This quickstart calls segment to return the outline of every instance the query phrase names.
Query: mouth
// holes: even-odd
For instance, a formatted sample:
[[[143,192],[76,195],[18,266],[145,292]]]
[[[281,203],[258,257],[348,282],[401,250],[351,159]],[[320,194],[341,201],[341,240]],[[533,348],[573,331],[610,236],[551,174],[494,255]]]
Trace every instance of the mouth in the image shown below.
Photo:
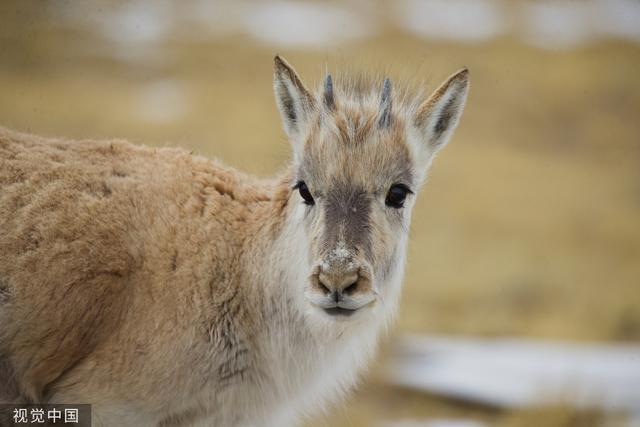
[[[333,307],[331,308],[327,308],[323,309],[326,314],[333,317],[348,317],[353,315],[357,310],[355,309],[350,309],[339,307]]]

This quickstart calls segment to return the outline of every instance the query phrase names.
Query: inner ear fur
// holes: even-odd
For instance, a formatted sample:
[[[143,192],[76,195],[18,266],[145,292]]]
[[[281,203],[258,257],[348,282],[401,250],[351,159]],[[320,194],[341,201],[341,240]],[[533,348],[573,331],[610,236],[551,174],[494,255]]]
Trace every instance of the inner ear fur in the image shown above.
[[[451,75],[441,86],[436,89],[430,97],[419,106],[414,118],[414,126],[418,128],[424,140],[432,149],[436,150],[442,148],[448,141],[458,123],[463,111],[467,96],[469,87],[469,71],[465,68]]]
[[[282,118],[284,129],[290,137],[295,136],[300,131],[302,124],[308,117],[310,112],[315,106],[315,100],[303,83],[291,65],[279,55],[274,58],[274,90],[277,104]]]

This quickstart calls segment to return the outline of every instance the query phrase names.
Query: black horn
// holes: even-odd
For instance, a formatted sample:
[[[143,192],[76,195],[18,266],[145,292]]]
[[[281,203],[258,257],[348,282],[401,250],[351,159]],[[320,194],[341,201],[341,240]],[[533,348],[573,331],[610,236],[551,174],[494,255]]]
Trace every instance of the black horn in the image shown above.
[[[335,109],[335,104],[333,88],[332,75],[328,74],[325,80],[324,91],[324,103],[327,108],[331,110]]]
[[[384,128],[388,127],[391,123],[392,98],[391,95],[391,82],[389,78],[385,78],[384,80],[380,104],[380,112],[378,124],[378,128]]]

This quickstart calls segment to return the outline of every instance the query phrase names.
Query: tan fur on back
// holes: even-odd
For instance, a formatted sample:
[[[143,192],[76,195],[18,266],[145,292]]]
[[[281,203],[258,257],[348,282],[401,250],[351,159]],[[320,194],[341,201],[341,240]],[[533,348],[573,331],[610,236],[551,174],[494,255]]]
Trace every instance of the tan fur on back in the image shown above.
[[[182,150],[138,147],[122,141],[105,142],[49,140],[2,130],[0,134],[0,282],[9,304],[2,308],[1,361],[11,360],[22,398],[37,402],[50,398],[81,370],[91,371],[94,363],[110,364],[91,381],[119,381],[113,393],[126,400],[127,394],[152,393],[159,388],[198,390],[203,384],[192,383],[211,376],[211,372],[199,372],[194,378],[190,357],[202,357],[194,346],[213,344],[206,352],[216,355],[216,349],[250,337],[235,336],[236,329],[250,328],[249,323],[260,322],[261,313],[251,312],[243,304],[242,273],[227,260],[239,258],[252,234],[269,225],[262,218],[277,222],[271,211],[282,208],[271,200],[277,197],[277,189]],[[218,379],[231,381],[235,375],[242,375],[243,363],[240,356],[231,362],[222,360],[212,366]],[[171,381],[158,375],[158,371],[171,372]],[[177,378],[188,378],[189,383],[177,384]],[[77,391],[77,400],[83,402],[83,391]],[[216,331],[214,325],[224,325],[226,330]],[[5,389],[10,398],[19,392]],[[140,383],[139,378],[154,378],[147,383]],[[136,354],[146,355],[136,363]],[[229,336],[209,336],[220,332]],[[175,366],[182,356],[182,366]]]

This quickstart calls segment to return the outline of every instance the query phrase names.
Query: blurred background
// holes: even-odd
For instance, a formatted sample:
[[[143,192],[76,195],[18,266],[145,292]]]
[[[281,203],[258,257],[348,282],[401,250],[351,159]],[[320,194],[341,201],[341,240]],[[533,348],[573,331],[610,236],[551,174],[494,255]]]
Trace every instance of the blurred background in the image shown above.
[[[431,90],[457,68],[470,67],[472,86],[466,110],[453,142],[437,158],[414,213],[403,301],[397,325],[383,343],[381,355],[353,396],[306,422],[306,427],[333,426],[569,426],[638,425],[640,406],[638,375],[640,332],[640,0],[533,1],[499,0],[299,1],[55,1],[0,1],[0,125],[23,131],[72,138],[121,138],[152,145],[180,145],[258,175],[269,176],[281,170],[291,155],[272,96],[272,57],[277,53],[285,55],[311,87],[327,72],[383,70],[394,80]],[[604,369],[596,382],[606,383],[612,376],[626,384],[612,387],[612,394],[629,387],[626,404],[605,405],[576,403],[571,399],[485,399],[494,380],[509,381],[507,370],[478,382],[480,393],[466,393],[467,377],[448,387],[446,371],[454,353],[464,367],[478,360],[476,349],[488,350],[487,363],[506,357],[497,367],[514,367],[516,387],[529,387],[524,370],[539,378],[558,378],[567,397],[573,395],[589,380],[565,381],[566,371],[587,351],[594,368],[585,367],[586,375]],[[439,387],[419,378],[421,365],[446,378]],[[401,372],[416,365],[415,382]],[[515,363],[509,361],[510,344],[516,345]],[[608,360],[607,348],[619,353]],[[542,346],[553,353],[537,353]]]

